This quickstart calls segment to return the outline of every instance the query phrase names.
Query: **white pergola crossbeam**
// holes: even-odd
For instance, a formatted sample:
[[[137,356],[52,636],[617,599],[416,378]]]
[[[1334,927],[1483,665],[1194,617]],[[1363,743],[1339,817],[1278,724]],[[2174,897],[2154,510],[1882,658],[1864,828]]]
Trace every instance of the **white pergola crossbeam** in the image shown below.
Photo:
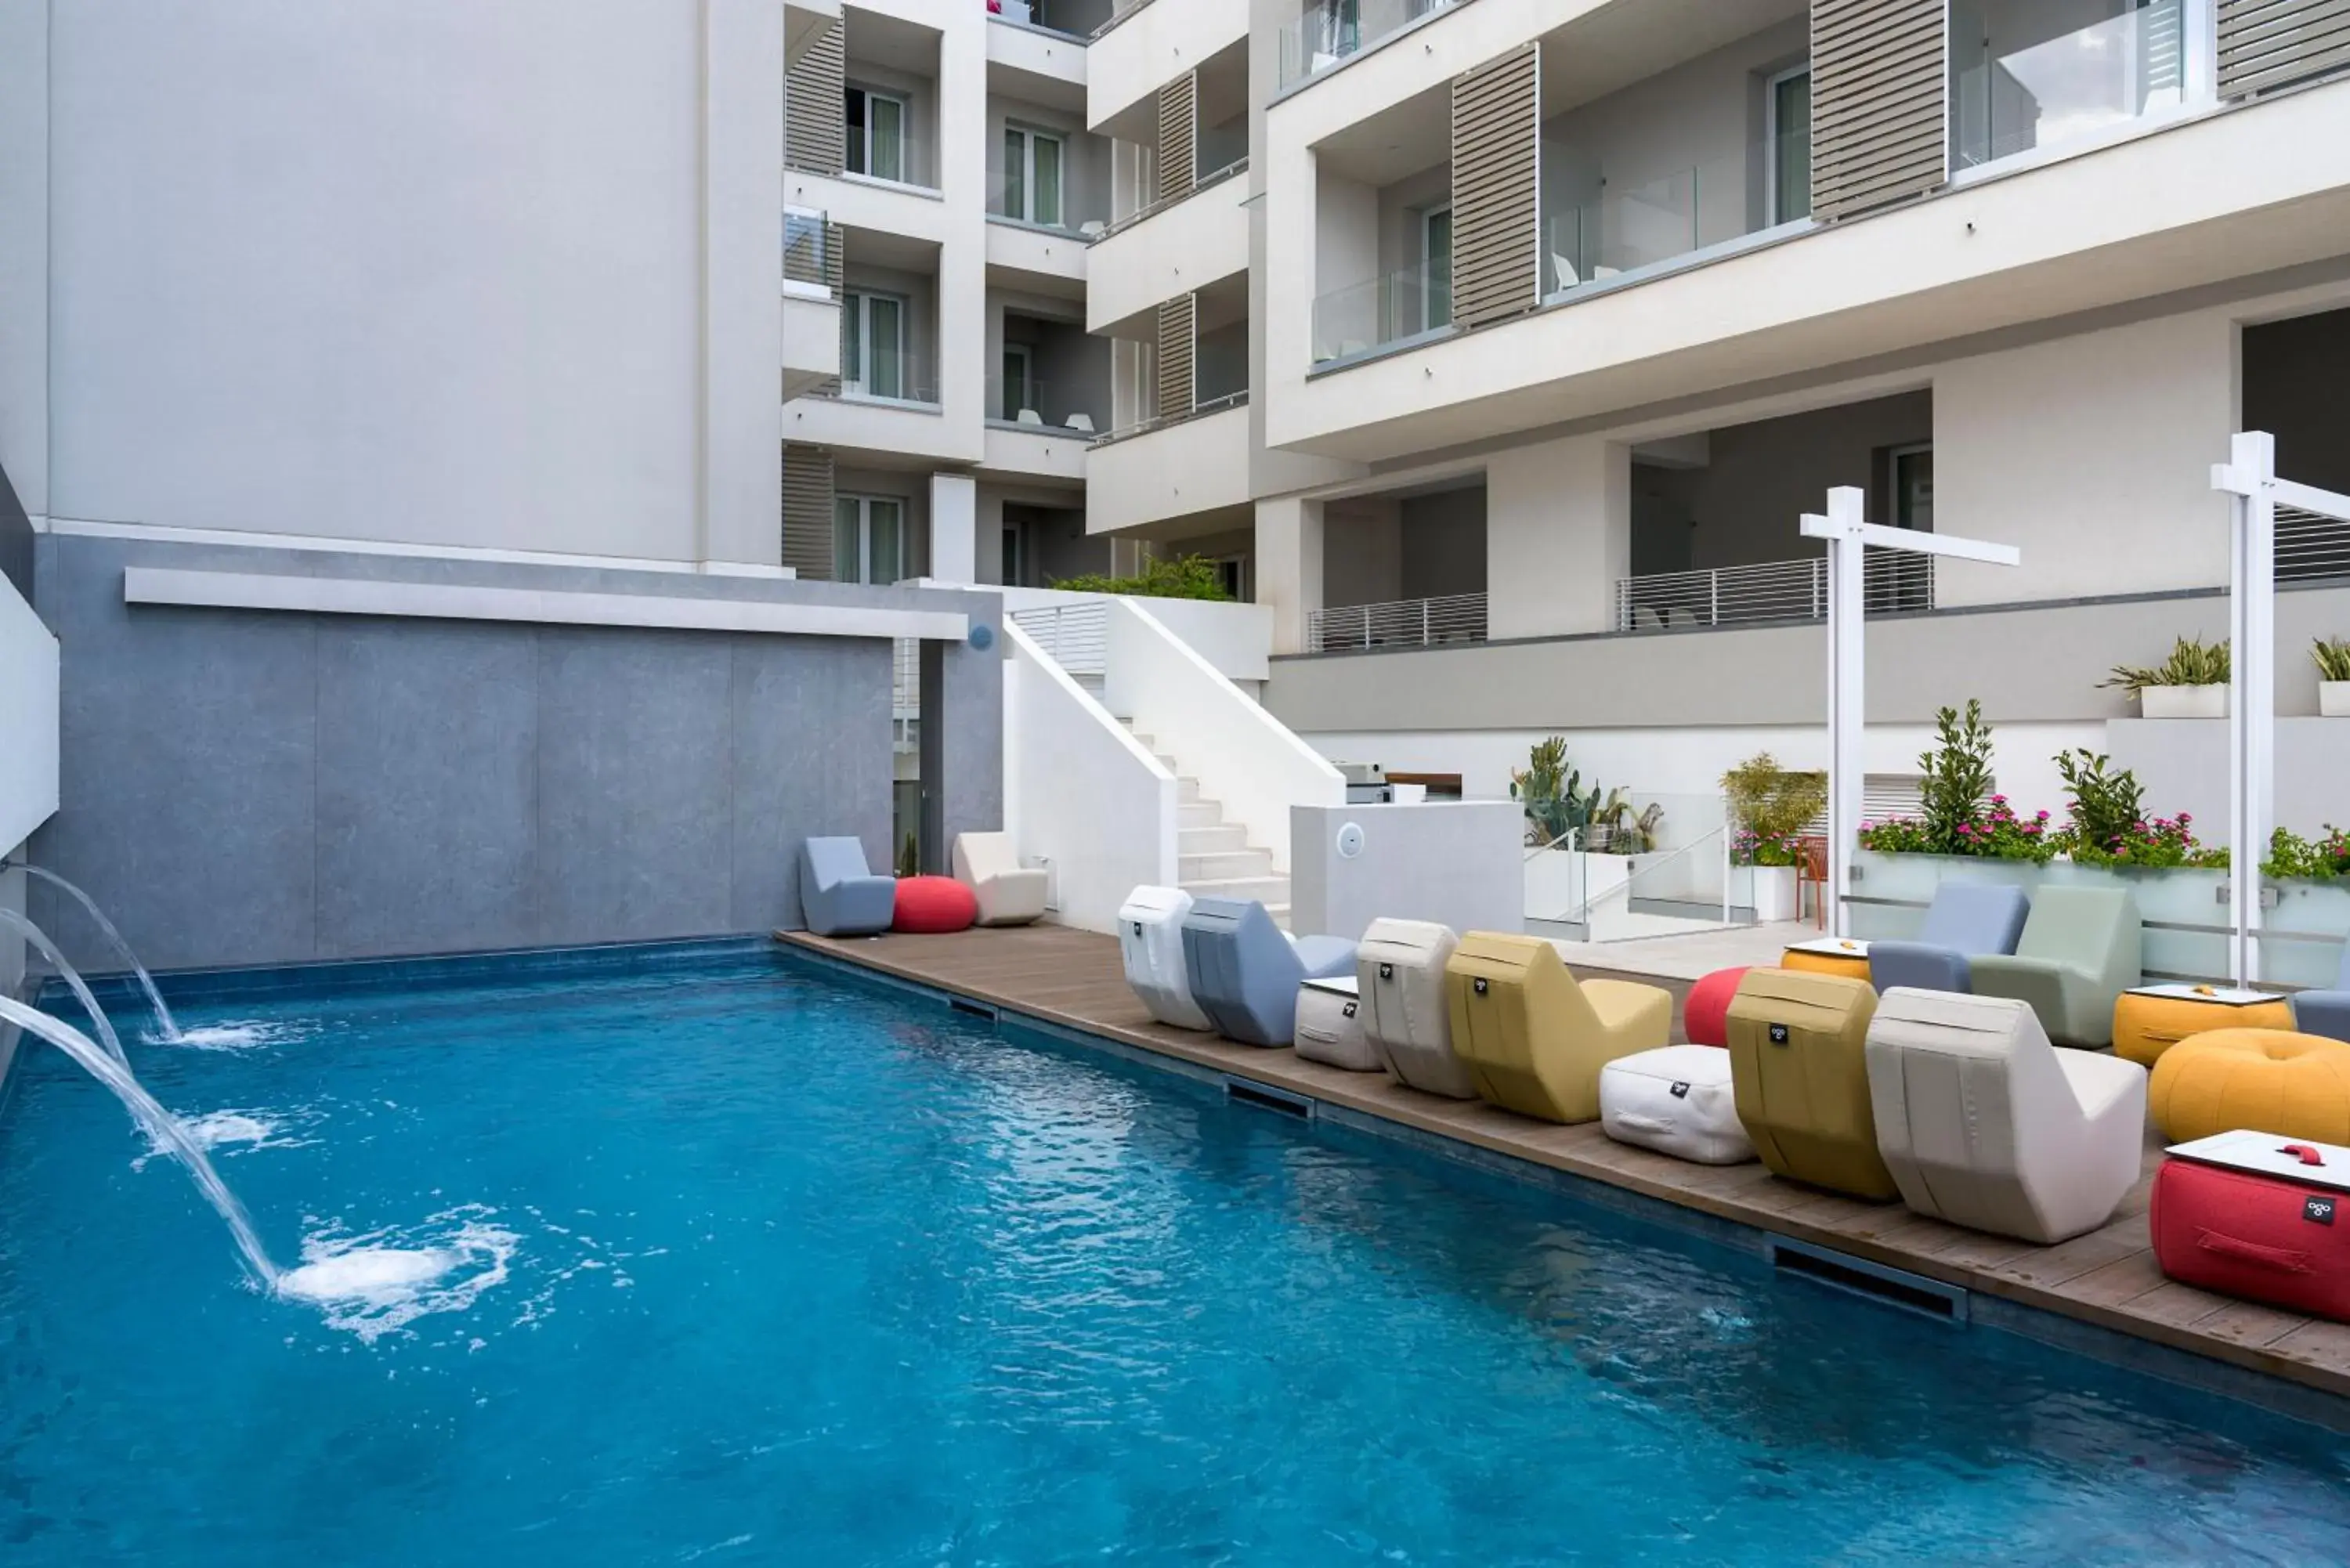
[[[1823,896],[1830,900],[1834,935],[1848,936],[1848,898],[1865,785],[1865,613],[1866,551],[1870,547],[2011,566],[2020,565],[2020,552],[2012,545],[1869,524],[1865,520],[1866,495],[1855,486],[1830,489],[1826,515],[1804,514],[1799,523],[1802,535],[1825,540],[1827,555],[1829,857],[1827,887]]]

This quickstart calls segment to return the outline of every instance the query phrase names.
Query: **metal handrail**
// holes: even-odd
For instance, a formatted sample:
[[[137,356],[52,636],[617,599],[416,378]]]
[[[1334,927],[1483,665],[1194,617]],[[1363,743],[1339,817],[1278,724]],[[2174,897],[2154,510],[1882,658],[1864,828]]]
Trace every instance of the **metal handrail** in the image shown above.
[[[1487,594],[1479,592],[1355,606],[1329,607],[1308,613],[1308,651],[1322,652],[1383,647],[1436,646],[1485,641],[1487,634]]]
[[[1827,597],[1826,559],[1821,556],[1639,576],[1616,580],[1615,621],[1618,631],[1679,629],[1746,623],[1825,619]],[[1935,556],[1872,548],[1867,555],[1863,596],[1866,614],[1926,611],[1934,607]]]
[[[1196,404],[1184,413],[1170,416],[1157,416],[1109,432],[1095,442],[1097,447],[1130,439],[1178,425],[1232,408],[1245,405],[1249,400],[1249,389],[1243,389],[1217,399]]]
[[[1251,161],[1245,154],[1221,169],[1196,178],[1191,187],[1180,194],[1160,197],[1124,217],[1112,222],[1100,234],[1089,237],[1088,244],[1097,244],[1166,211],[1180,205],[1213,186],[1245,171]]]

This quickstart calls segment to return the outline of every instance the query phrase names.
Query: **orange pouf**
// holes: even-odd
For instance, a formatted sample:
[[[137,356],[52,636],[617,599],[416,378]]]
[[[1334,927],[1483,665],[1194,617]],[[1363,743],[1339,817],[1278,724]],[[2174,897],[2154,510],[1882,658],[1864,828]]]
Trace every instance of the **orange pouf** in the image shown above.
[[[902,933],[931,934],[958,932],[971,929],[978,916],[977,895],[964,884],[946,877],[920,876],[899,879],[896,885],[892,930]]]
[[[1731,1002],[1750,966],[1739,966],[1712,971],[1694,982],[1683,1006],[1684,1033],[1690,1044],[1721,1047],[1728,1045],[1727,1013]]]
[[[2287,1137],[2350,1145],[2350,1044],[2284,1031],[2238,1028],[2197,1034],[2168,1047],[2155,1064],[2149,1087],[2149,1111],[2156,1125],[2171,1142],[2190,1141],[2241,1128]]]

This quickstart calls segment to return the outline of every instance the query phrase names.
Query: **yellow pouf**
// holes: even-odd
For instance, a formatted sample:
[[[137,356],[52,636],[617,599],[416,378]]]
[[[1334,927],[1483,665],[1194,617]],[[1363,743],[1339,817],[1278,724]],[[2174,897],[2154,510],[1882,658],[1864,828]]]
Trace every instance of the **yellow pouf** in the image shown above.
[[[1787,971],[1826,975],[1866,982],[1871,981],[1871,971],[1865,946],[1856,946],[1852,952],[1824,951],[1814,948],[1790,947],[1783,950],[1779,967]]]
[[[2235,1028],[2197,1034],[2167,1049],[2154,1066],[2149,1089],[2149,1111],[2156,1125],[2171,1143],[2189,1141],[2236,1129],[2251,1129],[2282,1137],[2350,1145],[2350,1044],[2317,1036],[2274,1030]]]
[[[2118,1057],[2151,1068],[2175,1044],[2201,1033],[2234,1030],[2293,1032],[2295,1021],[2290,1003],[2282,996],[2252,1002],[2239,1002],[2137,991],[2124,992],[2116,999],[2113,1025],[2113,1049]]]

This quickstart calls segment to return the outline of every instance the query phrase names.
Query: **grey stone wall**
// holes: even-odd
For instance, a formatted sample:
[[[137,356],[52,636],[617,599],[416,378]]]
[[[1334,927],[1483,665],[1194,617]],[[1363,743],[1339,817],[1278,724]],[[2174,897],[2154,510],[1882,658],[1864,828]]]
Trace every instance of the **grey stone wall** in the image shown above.
[[[1001,600],[983,594],[48,535],[38,541],[36,606],[61,640],[63,668],[62,810],[33,840],[32,857],[89,889],[151,966],[231,965],[673,938],[797,926],[796,846],[808,835],[855,834],[877,869],[890,864],[891,645],[884,639],[528,625],[125,606],[121,576],[127,565],[472,583],[668,597],[802,600],[959,610],[994,627]],[[1001,659],[958,645],[951,649],[949,821],[961,828],[1001,825]],[[82,918],[45,888],[34,889],[33,912],[75,959],[114,968]]]

